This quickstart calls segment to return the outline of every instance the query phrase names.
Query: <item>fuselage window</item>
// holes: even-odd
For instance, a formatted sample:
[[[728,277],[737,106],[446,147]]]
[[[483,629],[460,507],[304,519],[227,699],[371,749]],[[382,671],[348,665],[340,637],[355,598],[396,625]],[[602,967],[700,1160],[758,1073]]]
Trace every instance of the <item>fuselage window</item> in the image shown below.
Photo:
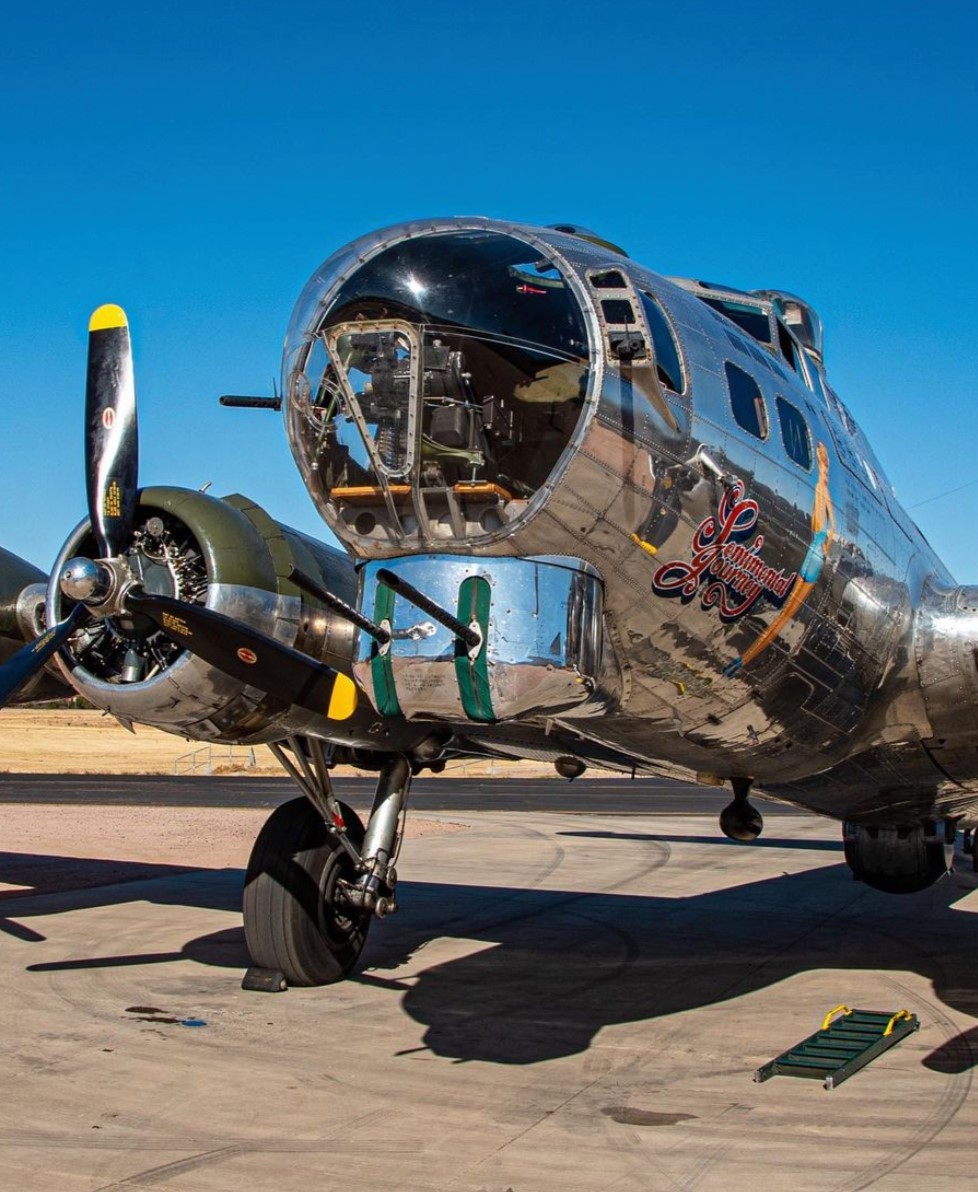
[[[602,289],[626,289],[626,283],[622,274],[616,270],[592,273],[589,275],[591,283],[595,288]]]
[[[765,403],[759,387],[750,375],[732,363],[726,361],[725,369],[733,414],[738,425],[752,435],[762,440],[768,437],[769,424]]]
[[[666,317],[656,301],[648,294],[641,292],[640,297],[653,342],[657,370],[660,382],[678,394],[684,390],[681,360],[677,341]]]
[[[811,470],[812,458],[810,434],[804,417],[800,410],[782,397],[778,395],[776,403],[782,438],[786,453],[791,460],[806,470]]]
[[[735,301],[698,295],[702,301],[716,311],[728,318],[758,341],[767,344],[771,343],[771,334],[769,317],[762,307]]]
[[[624,299],[605,299],[601,301],[602,312],[607,323],[627,326],[635,322],[635,314],[631,302]]]

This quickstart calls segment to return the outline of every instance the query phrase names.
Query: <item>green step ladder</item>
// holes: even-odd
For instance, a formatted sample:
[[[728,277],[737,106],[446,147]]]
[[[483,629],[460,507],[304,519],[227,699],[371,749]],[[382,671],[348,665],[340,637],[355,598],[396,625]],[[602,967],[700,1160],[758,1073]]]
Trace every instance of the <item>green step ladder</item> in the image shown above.
[[[756,1070],[753,1078],[755,1082],[762,1082],[776,1075],[784,1075],[823,1080],[825,1088],[831,1090],[911,1033],[919,1029],[919,1018],[905,1009],[894,1012],[853,1009],[841,1004],[827,1014],[819,1031]]]

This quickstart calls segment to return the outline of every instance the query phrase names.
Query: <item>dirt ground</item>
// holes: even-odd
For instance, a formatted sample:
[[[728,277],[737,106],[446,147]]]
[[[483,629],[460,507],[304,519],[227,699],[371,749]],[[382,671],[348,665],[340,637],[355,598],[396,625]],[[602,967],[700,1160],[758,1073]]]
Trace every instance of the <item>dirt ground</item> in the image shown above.
[[[269,814],[267,809],[167,808],[88,805],[8,805],[3,808],[0,848],[0,902],[28,891],[40,893],[112,884],[189,868],[244,868],[258,830]],[[266,746],[247,747],[207,746],[140,725],[131,733],[110,716],[87,710],[7,708],[0,715],[0,773],[197,774],[215,773],[248,776],[283,776],[283,770]],[[547,764],[480,762],[451,763],[444,773],[458,777],[512,773],[550,775],[554,771]],[[438,835],[465,830],[448,819],[408,817],[407,837]],[[340,766],[337,773],[356,772]]]
[[[0,773],[225,774],[281,776],[283,771],[266,746],[210,746],[139,725],[131,733],[110,715],[86,710],[7,708],[0,713]],[[553,768],[542,762],[449,762],[445,776],[503,776],[516,773],[525,776],[552,776]],[[342,766],[337,773],[347,772]]]
[[[243,868],[269,810],[245,808],[177,808],[83,805],[5,805],[0,820],[0,900],[28,891],[40,893],[112,884],[188,868]],[[226,749],[216,747],[208,759],[207,747],[142,726],[132,734],[113,719],[93,711],[9,709],[0,714],[0,771],[16,773],[172,774],[189,772],[190,755],[196,752],[197,774],[206,773],[209,761],[213,771],[280,776],[284,772],[266,747]],[[464,829],[448,820],[408,817],[407,836],[437,835]]]

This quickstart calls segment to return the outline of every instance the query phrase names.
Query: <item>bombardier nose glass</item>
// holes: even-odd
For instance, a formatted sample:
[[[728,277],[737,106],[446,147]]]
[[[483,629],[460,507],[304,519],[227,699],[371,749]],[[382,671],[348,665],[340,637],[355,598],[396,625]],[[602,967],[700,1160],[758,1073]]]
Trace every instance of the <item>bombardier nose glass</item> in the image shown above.
[[[519,519],[553,472],[581,420],[589,378],[589,351],[583,313],[561,274],[548,260],[534,259],[529,245],[498,233],[458,233],[403,242],[377,255],[352,275],[291,357],[295,364],[289,378],[289,430],[306,482],[318,504],[341,535],[378,540],[470,538],[488,534]]]

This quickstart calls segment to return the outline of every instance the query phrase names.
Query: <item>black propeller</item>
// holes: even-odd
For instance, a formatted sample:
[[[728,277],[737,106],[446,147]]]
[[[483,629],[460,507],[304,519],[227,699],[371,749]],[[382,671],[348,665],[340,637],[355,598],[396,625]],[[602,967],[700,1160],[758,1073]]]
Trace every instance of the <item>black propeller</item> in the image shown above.
[[[90,619],[90,612],[83,604],[74,607],[66,619],[31,642],[23,646],[0,667],[0,707],[4,706],[18,692],[77,629]]]
[[[0,669],[0,706],[7,702],[84,623],[94,617],[138,613],[150,619],[173,641],[229,675],[284,700],[339,720],[351,715],[356,703],[356,689],[349,678],[252,628],[197,604],[143,591],[135,583],[123,556],[131,538],[138,501],[138,439],[131,345],[126,317],[120,306],[108,305],[97,308],[90,321],[86,405],[85,452],[89,514],[101,559],[80,559],[69,560],[59,578],[64,594],[77,602],[67,618],[13,655]]]
[[[118,557],[129,541],[137,505],[138,441],[133,365],[128,323],[123,309],[114,305],[103,305],[96,310],[90,319],[86,395],[85,453],[89,516],[101,557]]]
[[[170,637],[185,648],[232,677],[273,694],[282,693],[293,703],[340,719],[355,688],[347,677],[241,623],[200,605],[132,589],[124,599],[128,610],[145,615]]]

